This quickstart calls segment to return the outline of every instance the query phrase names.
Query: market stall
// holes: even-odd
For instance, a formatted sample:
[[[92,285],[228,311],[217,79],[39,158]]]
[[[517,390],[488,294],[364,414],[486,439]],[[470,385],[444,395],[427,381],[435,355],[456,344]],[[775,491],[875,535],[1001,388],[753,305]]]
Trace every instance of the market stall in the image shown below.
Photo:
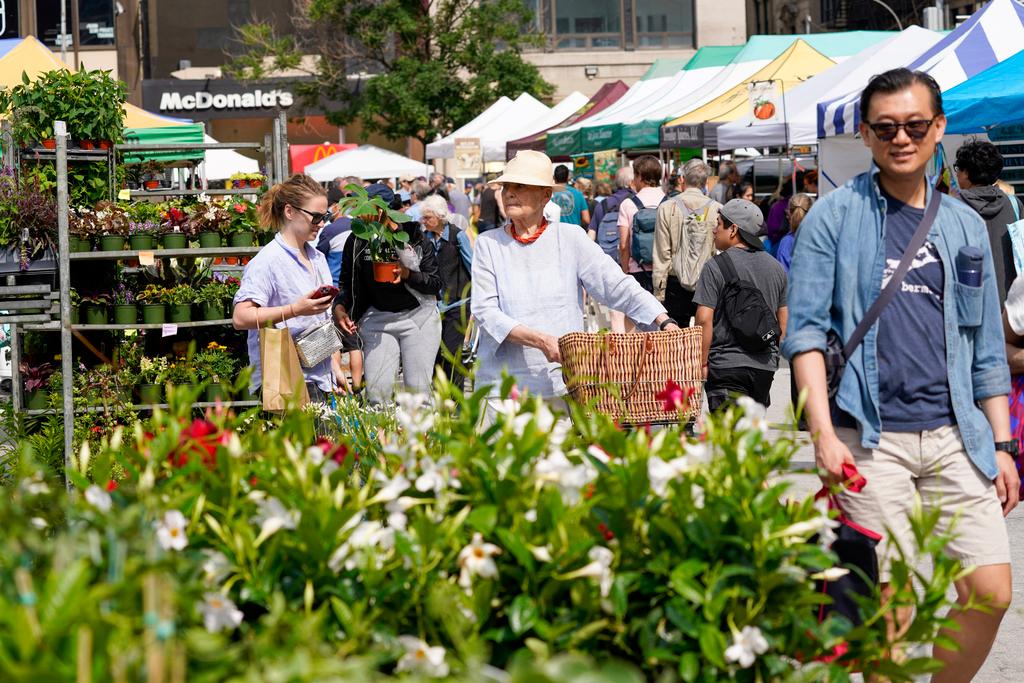
[[[353,176],[369,180],[398,177],[405,174],[420,176],[426,176],[433,171],[433,166],[372,145],[361,145],[355,149],[343,151],[326,157],[306,167],[304,172],[316,180],[322,182],[330,181],[338,177]]]
[[[455,157],[455,139],[460,138],[474,138],[487,139],[492,131],[497,131],[499,135],[506,129],[509,122],[518,122],[535,120],[551,109],[525,92],[514,100],[503,96],[472,120],[450,134],[426,145],[426,159],[449,159]],[[492,142],[490,152],[491,160],[504,160],[504,144],[509,138],[502,139],[500,146]]]

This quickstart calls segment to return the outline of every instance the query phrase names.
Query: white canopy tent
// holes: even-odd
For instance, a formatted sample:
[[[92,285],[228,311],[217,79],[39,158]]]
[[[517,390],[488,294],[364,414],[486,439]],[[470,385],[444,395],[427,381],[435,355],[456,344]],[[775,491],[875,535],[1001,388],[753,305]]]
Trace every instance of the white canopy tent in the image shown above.
[[[783,95],[782,111],[786,121],[761,121],[749,115],[723,125],[717,129],[719,149],[729,149],[751,146],[816,145],[818,137],[817,102],[863,88],[874,74],[880,73],[896,64],[907,64],[933,46],[941,38],[941,34],[916,26],[912,26],[882,43],[870,46],[856,55],[813,77]]]
[[[356,148],[336,153],[306,167],[304,172],[319,182],[326,182],[338,177],[353,176],[368,180],[387,178],[395,178],[407,173],[422,176],[426,176],[433,171],[433,166],[372,145],[362,145]]]
[[[260,169],[258,161],[232,150],[223,149],[206,150],[204,163],[203,174],[206,179],[215,180],[227,179],[235,173],[258,173]],[[212,137],[204,134],[204,142],[209,143],[217,143],[218,141]]]
[[[446,137],[428,144],[426,148],[426,158],[431,159],[447,159],[454,158],[454,141],[458,138],[480,138],[483,151],[484,161],[505,161],[505,142],[537,131],[522,131],[523,127],[550,112],[551,109],[527,93],[523,93],[513,101],[504,96],[474,119]]]
[[[503,121],[504,126],[500,128],[501,132],[498,137],[505,137],[502,146],[510,140],[529,136],[546,130],[568,118],[582,108],[590,99],[578,91],[573,91],[556,105],[540,116],[527,122],[523,122],[517,125],[515,121],[510,119]],[[485,152],[485,161],[492,161],[505,160],[505,155],[503,151],[501,159],[492,159]],[[517,129],[521,132],[509,135],[508,132]]]

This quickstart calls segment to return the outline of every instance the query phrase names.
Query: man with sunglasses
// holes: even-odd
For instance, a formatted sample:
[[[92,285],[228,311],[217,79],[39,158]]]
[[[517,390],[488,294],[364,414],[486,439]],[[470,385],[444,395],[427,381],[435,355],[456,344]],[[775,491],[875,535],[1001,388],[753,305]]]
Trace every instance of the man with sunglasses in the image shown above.
[[[816,202],[801,225],[792,260],[789,286],[790,322],[781,352],[792,361],[798,388],[807,391],[806,413],[822,482],[839,487],[839,503],[850,520],[884,535],[877,549],[883,593],[888,590],[898,546],[911,561],[916,550],[909,517],[918,496],[927,512],[939,511],[939,532],[954,534],[945,551],[975,570],[956,583],[960,604],[979,598],[988,608],[952,612],[960,628],[943,634],[960,645],[956,652],[936,645],[933,654],[946,666],[931,679],[937,682],[970,681],[986,658],[1011,597],[1010,552],[1004,517],[1018,504],[1019,481],[1014,462],[1016,443],[1011,441],[1007,401],[1009,386],[995,273],[985,224],[966,204],[940,194],[934,221],[925,213],[936,191],[925,170],[945,130],[940,89],[928,74],[898,69],[874,77],[860,96],[860,133],[874,160],[871,169]],[[829,398],[825,357],[835,358],[898,269],[906,273],[860,343],[851,351],[834,399]],[[868,484],[859,494],[845,490],[844,465],[855,465]],[[927,229],[922,247],[903,257],[920,226]],[[981,273],[961,266],[971,254],[981,255]],[[895,620],[904,626],[909,615],[897,613]]]

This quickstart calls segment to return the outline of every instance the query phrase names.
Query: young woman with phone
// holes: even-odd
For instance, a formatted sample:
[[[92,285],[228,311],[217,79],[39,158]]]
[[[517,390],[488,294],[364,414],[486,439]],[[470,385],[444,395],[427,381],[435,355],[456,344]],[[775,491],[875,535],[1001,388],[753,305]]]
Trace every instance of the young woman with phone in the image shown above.
[[[260,222],[277,230],[276,239],[261,250],[245,268],[239,290],[234,299],[233,321],[235,329],[248,330],[248,349],[250,364],[254,369],[250,389],[255,393],[261,385],[261,376],[258,327],[269,322],[280,328],[286,327],[294,337],[331,319],[331,304],[338,291],[332,284],[332,277],[324,254],[308,244],[330,218],[325,190],[307,175],[297,174],[269,189],[259,205]],[[347,380],[341,366],[341,353],[337,352],[317,366],[303,369],[311,401],[322,402],[334,391],[347,392]]]

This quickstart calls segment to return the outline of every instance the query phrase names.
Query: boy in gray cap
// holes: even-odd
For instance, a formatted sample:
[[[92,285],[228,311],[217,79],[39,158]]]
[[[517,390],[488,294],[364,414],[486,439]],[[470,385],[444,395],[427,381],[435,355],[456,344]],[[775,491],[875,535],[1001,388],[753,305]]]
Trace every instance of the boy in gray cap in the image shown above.
[[[703,328],[703,365],[706,380],[705,389],[710,410],[715,411],[735,395],[747,396],[764,405],[768,406],[771,387],[779,359],[779,344],[785,330],[788,313],[786,302],[786,272],[773,257],[765,251],[758,236],[764,223],[762,211],[751,202],[741,199],[732,199],[721,208],[713,233],[716,250],[722,252],[706,264],[697,283],[693,301],[697,305],[696,323]],[[745,338],[741,327],[751,321],[729,320],[728,310],[739,310],[735,305],[724,306],[727,299],[740,303],[745,313],[761,311],[763,320],[758,321],[770,331],[762,340]],[[754,288],[744,287],[748,282]]]

